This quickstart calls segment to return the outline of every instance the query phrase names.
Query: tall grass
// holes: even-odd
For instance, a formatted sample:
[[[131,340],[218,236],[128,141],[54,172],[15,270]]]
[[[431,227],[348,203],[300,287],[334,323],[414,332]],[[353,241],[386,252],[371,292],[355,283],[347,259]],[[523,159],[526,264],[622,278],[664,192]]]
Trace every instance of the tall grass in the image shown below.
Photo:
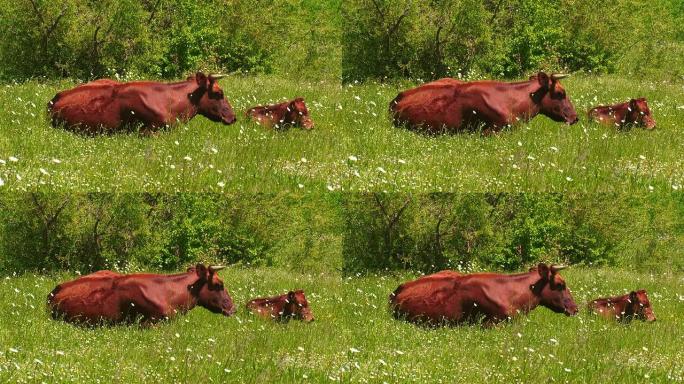
[[[464,382],[571,382],[668,383],[684,381],[684,328],[681,323],[684,316],[684,274],[645,275],[623,270],[605,269],[568,269],[563,274],[581,309],[579,316],[570,318],[539,307],[528,316],[491,329],[470,326],[436,329],[426,329],[393,319],[387,311],[387,295],[401,282],[414,276],[376,276],[342,279],[334,275],[306,275],[268,269],[229,269],[221,273],[227,288],[241,308],[233,318],[225,318],[199,308],[176,320],[147,329],[131,326],[85,329],[50,319],[45,309],[45,297],[55,284],[74,275],[24,275],[0,280],[0,381],[7,382],[243,382]],[[283,292],[294,287],[305,289],[316,318],[314,323],[274,324],[247,314],[242,303],[253,297]],[[616,324],[586,313],[584,303],[595,297],[625,293],[636,288],[647,288],[658,320],[650,325],[638,321],[628,325]]]
[[[682,82],[639,81],[620,77],[575,77],[563,81],[582,119],[578,125],[565,126],[542,116],[493,137],[465,133],[451,136],[427,137],[391,125],[387,112],[387,104],[398,92],[412,84],[372,84],[341,86],[335,82],[294,82],[270,76],[225,78],[220,84],[241,118],[235,125],[227,126],[213,123],[201,117],[150,138],[135,134],[121,134],[105,137],[85,137],[51,127],[45,114],[45,105],[57,91],[72,86],[70,82],[43,84],[33,82],[3,86],[0,91],[3,107],[0,113],[0,176],[6,189],[16,190],[127,191],[206,191],[239,190],[245,192],[296,190],[319,193],[331,190],[424,192],[429,191],[576,191],[587,192],[610,191],[636,193],[679,190],[684,183],[683,146],[684,102],[681,97]],[[269,131],[245,119],[242,112],[249,107],[296,96],[304,96],[317,127],[311,133],[296,129],[285,132]],[[596,104],[623,101],[636,96],[647,97],[659,127],[653,132],[636,129],[624,132],[587,122],[584,112]]]

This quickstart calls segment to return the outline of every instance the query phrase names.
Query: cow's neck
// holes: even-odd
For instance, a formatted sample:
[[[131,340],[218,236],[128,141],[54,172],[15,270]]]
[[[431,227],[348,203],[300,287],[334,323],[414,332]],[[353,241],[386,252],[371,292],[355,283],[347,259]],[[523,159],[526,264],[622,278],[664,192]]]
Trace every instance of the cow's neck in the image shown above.
[[[199,89],[195,80],[188,80],[190,81],[168,84],[166,85],[172,89],[174,95],[170,104],[169,107],[170,112],[180,121],[186,122],[195,117],[198,113],[198,109],[197,105],[199,101],[193,102],[191,94]],[[202,96],[195,93],[194,97],[198,99]]]
[[[177,312],[186,312],[194,308],[197,304],[197,297],[191,293],[188,287],[198,281],[198,277],[195,271],[177,275],[168,275],[166,283],[169,295],[168,300],[169,305]]]
[[[508,278],[504,280],[504,283],[507,287],[507,292],[514,292],[508,297],[509,311],[511,316],[515,315],[518,310],[523,313],[527,313],[537,307],[540,303],[539,296],[534,293],[530,288],[533,284],[537,283],[541,278],[536,270],[531,272],[508,276]]]
[[[512,108],[513,117],[519,120],[528,121],[530,120],[540,113],[540,105],[533,99],[531,95],[539,90],[540,86],[537,80],[533,80],[513,83],[505,83],[506,93],[509,96]]]

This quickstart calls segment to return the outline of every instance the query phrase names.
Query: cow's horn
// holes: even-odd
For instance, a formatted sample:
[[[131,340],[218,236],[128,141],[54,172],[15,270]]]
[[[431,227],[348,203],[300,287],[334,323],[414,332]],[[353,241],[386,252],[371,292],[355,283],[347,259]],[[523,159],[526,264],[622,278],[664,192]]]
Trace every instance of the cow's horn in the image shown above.
[[[557,80],[559,80],[570,76],[570,74],[552,74],[552,79]]]
[[[222,269],[226,268],[226,266],[219,265],[217,266],[210,266],[209,268],[213,271],[218,271]]]
[[[229,76],[226,74],[210,74],[210,77],[216,80]]]
[[[565,265],[554,265],[553,267],[552,265],[552,270],[557,271],[563,270],[564,269],[568,267]]]

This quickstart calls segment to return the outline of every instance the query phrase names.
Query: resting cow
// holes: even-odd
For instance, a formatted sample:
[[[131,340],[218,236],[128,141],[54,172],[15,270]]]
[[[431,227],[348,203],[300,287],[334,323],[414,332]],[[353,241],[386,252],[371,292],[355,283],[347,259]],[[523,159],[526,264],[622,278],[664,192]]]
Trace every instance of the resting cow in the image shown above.
[[[291,319],[300,320],[307,322],[312,322],[314,318],[303,290],[295,290],[283,295],[265,298],[259,298],[251,300],[247,303],[247,309],[260,316],[280,321],[286,322]]]
[[[246,113],[247,117],[251,118],[261,125],[271,128],[287,128],[292,126],[299,127],[309,130],[314,128],[314,124],[309,114],[303,98],[300,97],[293,100],[286,102],[264,106],[257,106],[249,109]]]
[[[526,81],[510,83],[497,81],[484,81],[464,82],[453,79],[442,79],[402,92],[390,103],[389,107],[395,126],[406,125],[410,128],[432,134],[476,129],[483,127],[485,132],[498,131],[519,121],[528,121],[540,113],[556,121],[573,124],[578,121],[576,112],[559,80],[568,75],[553,74],[549,77],[545,72],[540,72]]]
[[[212,312],[230,316],[235,311],[232,299],[224,288],[223,283],[216,272],[224,267],[209,267],[199,264],[184,273],[170,275],[148,274],[136,274],[124,275],[109,271],[100,271],[58,285],[48,296],[47,302],[53,318],[88,325],[130,323],[140,320],[145,325],[174,317],[178,313],[183,313],[192,309],[198,305],[204,307]]]
[[[205,75],[199,71],[195,76],[184,81],[173,83],[163,83],[146,81],[123,83],[107,79],[96,80],[56,94],[48,104],[48,110],[53,126],[63,125],[76,131],[90,134],[128,129],[141,126],[147,129],[154,130],[173,125],[178,121],[187,122],[198,114],[202,115],[213,121],[232,125],[236,120],[235,114],[216,81],[223,76]]]
[[[456,272],[443,271],[433,275],[429,275],[401,285],[389,296],[390,307],[396,318],[402,318],[412,322],[425,323],[430,325],[472,323],[481,321],[485,324],[490,325],[516,316],[520,313],[528,313],[540,304],[558,313],[563,313],[569,316],[577,314],[577,307],[563,279],[558,273],[563,267],[551,266],[542,263],[528,272],[510,275],[493,273],[460,274]]]
[[[606,318],[615,320],[628,322],[634,319],[638,319],[651,322],[656,320],[646,290],[637,290],[625,295],[605,298],[601,298],[594,300],[589,303],[589,310]]]
[[[608,106],[599,106],[594,108],[589,111],[589,119],[604,124],[614,126],[620,128],[624,128],[632,126],[636,126],[643,127],[650,130],[655,128],[656,123],[653,118],[647,102],[645,98],[633,99],[628,102],[616,104]]]

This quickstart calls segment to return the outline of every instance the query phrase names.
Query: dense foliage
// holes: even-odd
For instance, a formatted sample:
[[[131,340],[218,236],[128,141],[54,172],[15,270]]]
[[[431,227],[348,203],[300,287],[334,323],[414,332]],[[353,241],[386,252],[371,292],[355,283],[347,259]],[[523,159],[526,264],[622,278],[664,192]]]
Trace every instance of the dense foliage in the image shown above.
[[[48,1],[42,0],[1,0],[0,7],[0,80],[20,80],[33,77],[68,77],[86,79],[106,76],[178,78],[200,69],[225,72],[276,73],[313,78],[339,77],[338,0],[259,1],[257,8],[251,0],[143,0],[115,0],[93,1],[69,0]]]
[[[380,78],[410,77],[427,79],[443,77],[476,77],[485,75],[497,77],[516,77],[541,69],[615,73],[662,73],[678,76],[684,75],[684,12],[682,3],[676,0],[660,0],[645,2],[633,0],[618,0],[607,2],[580,0],[551,1],[547,0],[391,0],[349,0],[344,3],[343,60],[343,80],[347,81]]]
[[[84,272],[103,269],[130,270],[178,270],[197,262],[208,262],[230,264],[238,263],[248,266],[277,266],[294,270],[333,270],[339,266],[334,251],[338,239],[334,213],[327,216],[318,209],[331,210],[324,198],[296,198],[286,195],[241,195],[231,196],[196,194],[54,194],[26,193],[16,197],[5,195],[0,198],[0,271],[4,273],[29,270],[75,270]]]
[[[426,194],[414,196],[402,194],[349,195],[345,202],[345,234],[343,243],[344,269],[347,273],[383,270],[410,269],[427,272],[445,269],[472,270],[517,270],[540,261],[549,261],[589,265],[619,265],[645,269],[666,265],[680,269],[684,268],[682,252],[684,199],[678,195],[639,197],[607,194],[583,195],[541,194]]]
[[[225,196],[220,194],[56,194],[25,193],[16,195],[0,195],[0,274],[25,271],[66,270],[86,272],[106,268],[121,270],[178,270],[199,261],[254,266],[276,266],[286,270],[351,274],[374,271],[411,269],[426,272],[448,268],[471,269],[518,270],[539,261],[555,261],[588,265],[617,265],[647,270],[669,268],[684,270],[684,196],[655,194],[645,197],[596,195],[526,194],[361,194],[265,195],[243,194]]]

